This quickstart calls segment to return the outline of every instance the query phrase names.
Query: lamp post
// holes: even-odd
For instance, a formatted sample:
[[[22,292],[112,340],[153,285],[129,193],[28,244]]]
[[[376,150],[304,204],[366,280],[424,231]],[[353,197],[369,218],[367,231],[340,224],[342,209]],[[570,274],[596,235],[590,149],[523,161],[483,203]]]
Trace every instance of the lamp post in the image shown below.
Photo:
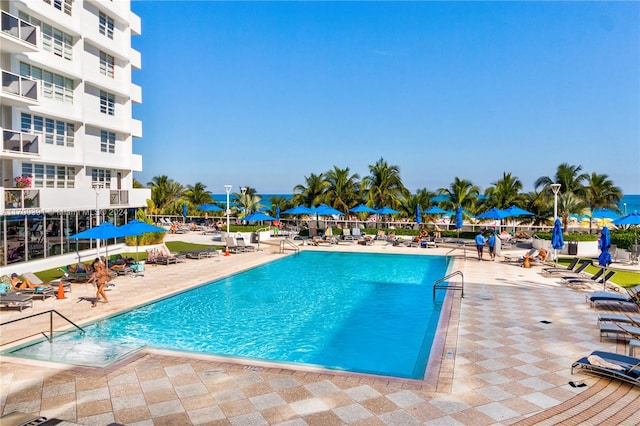
[[[624,214],[626,217],[627,213],[627,203],[623,203],[624,209]]]
[[[554,183],[550,185],[552,190],[554,194],[554,223],[556,218],[558,218],[557,209],[557,203],[558,193],[562,185],[558,183]]]
[[[100,221],[99,200],[99,192],[103,185],[104,184],[96,182],[92,184],[92,186],[96,194],[96,198],[95,225],[96,227],[100,225]],[[100,248],[100,240],[96,238],[96,245],[97,255],[99,258],[100,252],[99,254]]]
[[[229,237],[230,227],[230,202],[229,198],[232,186],[230,185],[224,185],[224,186],[226,193],[226,210],[227,238]],[[227,244],[227,249],[225,254],[229,254],[228,246],[228,242]]]

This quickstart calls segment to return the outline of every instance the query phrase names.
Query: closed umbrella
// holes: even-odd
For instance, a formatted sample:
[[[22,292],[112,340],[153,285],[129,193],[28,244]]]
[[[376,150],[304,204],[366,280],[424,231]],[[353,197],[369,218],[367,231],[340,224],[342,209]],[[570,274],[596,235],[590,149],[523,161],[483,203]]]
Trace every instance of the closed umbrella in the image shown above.
[[[275,218],[277,220],[281,219],[280,218],[280,206],[278,205],[276,205]]]
[[[183,205],[183,215],[184,221],[186,224],[187,210],[187,205],[185,202]]]
[[[458,231],[458,240],[459,238],[460,229],[463,227],[463,216],[462,207],[458,206],[456,211],[455,222],[455,227]]]
[[[117,228],[121,230],[123,236],[136,236],[136,264],[139,264],[138,241],[139,236],[145,233],[154,232],[167,232],[164,228],[149,224],[145,222],[137,220],[133,220]]]
[[[604,267],[604,272],[602,277],[606,276],[606,269],[611,262],[611,256],[609,250],[611,243],[610,233],[608,227],[604,226],[602,229],[599,243],[599,247],[601,251],[598,260],[599,265]],[[603,285],[606,291],[606,282],[603,277]]]
[[[557,255],[557,251],[562,249],[564,245],[563,233],[562,228],[561,221],[557,217],[554,223],[554,227],[552,233],[552,246],[554,249],[554,259],[557,263],[558,256]]]
[[[417,206],[416,204],[415,220],[417,224],[420,224],[421,222],[421,208],[419,204]]]

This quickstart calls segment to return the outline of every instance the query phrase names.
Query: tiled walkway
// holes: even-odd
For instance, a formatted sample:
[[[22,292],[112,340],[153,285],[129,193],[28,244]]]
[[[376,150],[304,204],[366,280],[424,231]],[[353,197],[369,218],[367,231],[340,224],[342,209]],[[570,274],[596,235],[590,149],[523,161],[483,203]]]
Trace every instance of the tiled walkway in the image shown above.
[[[21,411],[88,425],[105,425],[112,422],[141,425],[153,424],[310,425],[512,424],[556,407],[565,407],[585,403],[572,398],[583,392],[592,392],[587,399],[591,404],[605,399],[610,385],[592,376],[570,374],[570,363],[595,349],[624,353],[624,346],[613,341],[600,342],[596,324],[596,314],[584,301],[584,293],[565,288],[555,280],[541,277],[535,269],[524,269],[499,262],[490,262],[458,257],[452,269],[464,272],[465,297],[454,296],[451,305],[450,325],[438,337],[439,349],[428,375],[436,377],[423,382],[393,380],[345,374],[275,368],[261,364],[233,363],[207,357],[195,357],[151,351],[142,352],[134,359],[106,370],[81,369],[3,357],[0,369],[2,413]],[[115,289],[109,292],[110,303],[91,309],[83,297],[91,296],[90,289],[81,284],[75,286],[67,300],[35,301],[35,308],[22,312],[3,310],[0,314],[0,322],[54,308],[75,321],[84,322],[208,280],[268,261],[279,255],[266,250],[259,253],[190,261],[180,265],[148,267],[143,278],[117,278]],[[29,331],[31,335],[48,324],[48,319],[2,327],[2,342],[6,343]],[[341,250],[443,254],[449,250],[339,245]],[[630,388],[624,397],[625,406],[640,409],[640,390]],[[584,380],[588,387],[574,389],[567,384],[572,380]],[[597,417],[582,419],[582,424],[599,424]]]

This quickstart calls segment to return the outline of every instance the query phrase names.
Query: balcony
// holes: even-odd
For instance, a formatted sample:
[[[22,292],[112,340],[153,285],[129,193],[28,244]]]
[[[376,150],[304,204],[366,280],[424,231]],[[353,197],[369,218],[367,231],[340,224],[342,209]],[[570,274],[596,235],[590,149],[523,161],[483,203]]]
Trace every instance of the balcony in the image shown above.
[[[38,33],[39,29],[35,26],[25,21],[6,12],[2,11],[0,18],[0,40],[2,40],[3,49],[12,53],[31,52],[35,52],[39,51],[38,42]]]
[[[24,188],[12,188],[10,189],[4,188],[4,209],[7,214],[29,214],[24,210],[31,209],[40,209],[40,191],[36,189]],[[13,210],[21,210],[19,211],[11,211]]]
[[[128,205],[129,201],[129,194],[127,190],[111,190],[110,193],[110,204],[111,206],[118,205]]]
[[[37,156],[39,153],[39,135],[26,133],[0,128],[2,132],[2,148],[3,154],[10,156],[14,154],[32,155]]]
[[[4,105],[19,106],[34,106],[38,105],[38,95],[39,91],[38,86],[38,82],[29,78],[25,77],[6,71],[2,71],[2,90],[0,99]]]

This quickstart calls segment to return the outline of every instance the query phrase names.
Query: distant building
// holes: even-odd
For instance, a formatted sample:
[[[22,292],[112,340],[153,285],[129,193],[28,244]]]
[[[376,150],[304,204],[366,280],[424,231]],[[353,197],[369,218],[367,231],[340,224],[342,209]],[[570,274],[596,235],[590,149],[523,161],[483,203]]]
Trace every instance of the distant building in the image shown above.
[[[141,54],[131,48],[131,37],[141,33],[141,19],[130,11],[130,0],[8,0],[0,0],[0,68],[2,75],[2,89],[0,93],[0,129],[2,136],[0,167],[2,202],[0,206],[0,271],[4,274],[9,269],[28,269],[32,262],[55,264],[56,257],[72,254],[91,247],[95,242],[71,240],[67,237],[103,221],[120,225],[132,218],[136,208],[145,206],[150,194],[149,189],[132,189],[133,172],[142,170],[142,157],[132,152],[134,138],[142,136],[142,122],[132,118],[132,104],[142,101],[142,88],[132,83],[132,70],[141,68]]]

